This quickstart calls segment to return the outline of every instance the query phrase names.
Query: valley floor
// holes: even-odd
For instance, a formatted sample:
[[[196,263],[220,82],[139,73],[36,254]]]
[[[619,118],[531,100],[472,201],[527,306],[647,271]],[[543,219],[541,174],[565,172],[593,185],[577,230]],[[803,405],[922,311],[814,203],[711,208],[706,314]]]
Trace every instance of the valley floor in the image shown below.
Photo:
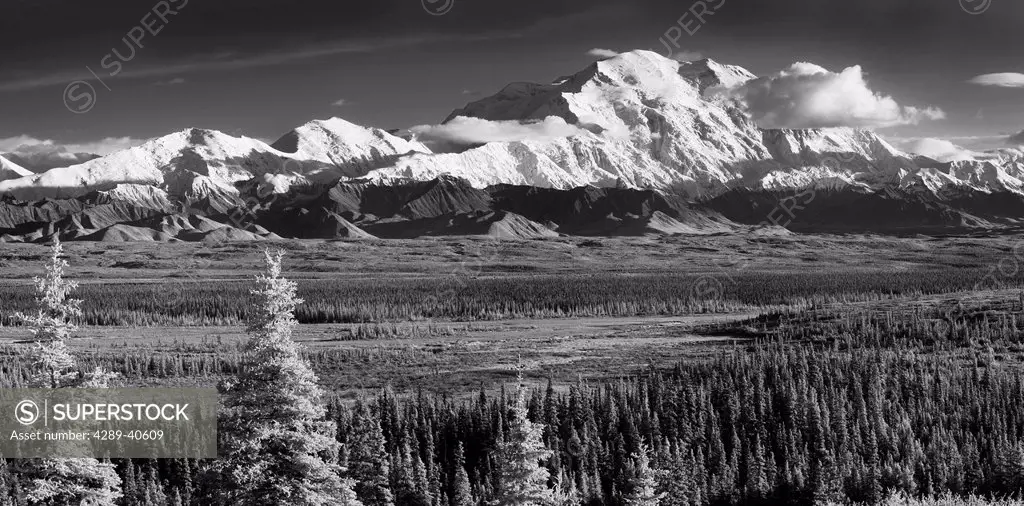
[[[665,368],[687,359],[711,355],[723,345],[750,340],[725,336],[704,336],[691,333],[695,326],[730,323],[753,317],[754,313],[673,317],[634,317],[578,318],[467,323],[443,323],[434,326],[431,336],[399,336],[387,339],[358,337],[358,324],[299,325],[294,337],[313,354],[326,351],[342,360],[318,371],[325,386],[337,395],[346,396],[361,391],[374,391],[389,385],[399,391],[419,389],[442,392],[472,392],[482,387],[490,389],[514,381],[516,364],[523,363],[529,376],[539,379],[550,378],[557,385],[573,384],[580,378],[597,382],[627,376],[651,367]],[[157,355],[181,353],[188,348],[230,354],[246,336],[241,326],[217,327],[85,327],[75,334],[77,347],[90,354],[111,356],[129,352],[142,352]],[[21,328],[0,328],[0,344],[13,345],[26,338]],[[213,387],[215,376],[196,380]],[[411,328],[395,324],[396,329]]]
[[[822,326],[840,325],[845,318],[938,311],[940,315],[916,316],[928,325],[941,325],[941,312],[965,306],[1002,315],[1016,311],[1020,282],[1015,237],[953,237],[803,236],[772,238],[725,236],[681,236],[660,238],[511,241],[471,238],[394,241],[299,241],[279,244],[287,250],[285,275],[297,281],[309,312],[298,314],[302,324],[295,335],[315,356],[322,380],[341,397],[384,387],[463,393],[512,382],[514,365],[521,360],[537,382],[548,378],[563,386],[581,379],[601,381],[674,364],[784,334],[810,339],[834,339],[843,332]],[[230,362],[244,336],[244,315],[235,311],[236,303],[242,305],[260,260],[260,245],[241,243],[220,246],[69,243],[70,275],[81,283],[88,321],[77,334],[76,345],[104,362],[125,353],[161,357],[194,354]],[[30,305],[29,278],[37,273],[47,250],[41,245],[6,245],[0,256],[2,314],[9,318],[12,306]],[[29,337],[19,326],[0,327],[0,344],[13,345]],[[839,314],[830,318],[798,318],[810,309]],[[336,314],[334,306],[366,305],[360,312]],[[188,380],[213,385],[220,375],[213,373]],[[141,306],[136,299],[149,297],[155,303]],[[182,380],[172,375],[157,382]]]
[[[252,278],[262,263],[261,251],[266,248],[286,250],[286,273],[293,279],[323,279],[342,280],[372,276],[441,278],[456,275],[486,276],[610,272],[618,273],[683,272],[719,275],[744,271],[807,271],[846,270],[905,271],[910,269],[987,268],[1010,261],[1005,267],[1016,271],[1016,262],[1024,262],[1024,237],[992,233],[967,236],[800,235],[777,237],[749,235],[701,235],[600,238],[569,237],[529,240],[502,240],[484,237],[453,237],[399,240],[301,240],[227,243],[223,244],[179,243],[175,244],[70,242],[64,244],[74,276],[85,283],[175,282],[185,276],[211,282]],[[27,282],[38,273],[48,250],[46,245],[12,243],[0,245],[0,286]]]

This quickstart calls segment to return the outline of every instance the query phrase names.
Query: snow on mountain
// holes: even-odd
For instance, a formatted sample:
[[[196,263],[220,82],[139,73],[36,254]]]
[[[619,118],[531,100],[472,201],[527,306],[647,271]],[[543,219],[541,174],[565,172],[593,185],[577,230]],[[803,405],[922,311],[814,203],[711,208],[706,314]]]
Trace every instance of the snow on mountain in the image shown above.
[[[697,198],[710,198],[736,188],[783,190],[808,187],[870,191],[897,186],[941,195],[967,190],[1024,192],[1024,152],[1006,148],[986,157],[946,163],[902,153],[871,131],[842,128],[807,130],[761,130],[721,89],[742,85],[756,76],[742,68],[709,60],[680,62],[640,49],[596,62],[581,71],[548,84],[512,83],[495,94],[453,111],[442,125],[415,127],[403,136],[333,118],[305,123],[271,144],[210,130],[186,129],[95,160],[34,174],[4,160],[0,175],[0,191],[24,199],[76,196],[121,185],[149,185],[173,199],[194,201],[209,197],[224,204],[237,194],[239,182],[257,186],[261,195],[284,192],[296,185],[331,183],[341,179],[428,181],[445,174],[461,177],[479,188],[501,183],[565,189],[581,186],[652,188]],[[455,148],[432,151],[440,139]],[[139,198],[154,200],[155,196],[140,194]]]
[[[923,186],[932,194],[946,197],[959,195],[966,191],[989,193],[1003,191],[1024,195],[1024,163],[1010,159],[992,158],[970,159],[953,161],[922,168],[917,173],[910,173],[902,177],[901,186]]]
[[[238,194],[234,184],[254,178],[270,179],[270,186],[282,192],[292,182],[330,182],[345,176],[361,175],[372,168],[387,164],[397,156],[412,151],[428,151],[423,147],[378,130],[360,127],[339,119],[311,122],[291,132],[274,144],[282,150],[255,139],[231,136],[218,131],[191,128],[154,139],[142,145],[72,166],[52,169],[36,176],[26,171],[21,177],[0,182],[0,193],[9,193],[26,200],[50,197],[74,197],[95,190],[107,190],[119,184],[155,185],[174,197],[199,198],[212,194]]]
[[[760,130],[738,107],[715,94],[711,88],[735,86],[755,77],[742,68],[705,60],[681,63],[648,51],[634,51],[596,62],[580,72],[550,84],[514,83],[488,98],[475,101],[449,114],[446,124],[468,117],[500,122],[538,122],[553,115],[581,128],[578,134],[539,142],[534,140],[491,142],[454,154],[422,154],[401,158],[392,166],[370,172],[370,178],[384,180],[395,178],[429,179],[443,172],[462,177],[479,186],[506,183],[563,188],[588,184],[603,186],[623,185],[676,191],[699,197],[711,196],[738,186],[772,188],[806,185],[824,178],[829,184],[866,186],[897,180],[901,171],[917,172],[913,160],[871,132],[844,128],[813,130]]]
[[[3,157],[0,157],[0,181],[2,181],[19,178],[32,175],[32,172],[9,160]]]
[[[403,139],[380,129],[363,127],[339,118],[332,118],[327,120],[314,120],[299,127],[284,135],[271,146],[280,152],[288,154],[292,158],[300,160],[320,162],[334,166],[343,175],[349,177],[359,177],[376,168],[389,165],[403,155],[414,153],[427,153],[431,151],[420,143]]]
[[[160,189],[153,186],[132,184],[120,184],[109,190],[97,192],[99,197],[111,200],[119,200],[129,202],[154,209],[170,209],[175,207],[167,193]]]
[[[182,187],[199,179],[198,185],[229,186],[231,182],[252,177],[242,165],[253,153],[265,153],[272,150],[266,144],[253,139],[232,137],[216,131],[188,129],[155,139],[141,145],[80,164],[50,170],[40,174],[0,183],[0,193],[11,193],[20,198],[33,199],[48,197],[73,197],[95,190],[110,189],[119,184],[140,184],[164,187],[172,194],[183,194],[192,189]],[[194,174],[196,178],[184,178],[184,172]]]
[[[739,66],[721,64],[710,59],[703,59],[696,61],[682,63],[679,68],[679,74],[690,81],[697,83],[701,92],[706,93],[709,88],[733,88],[758,77]]]

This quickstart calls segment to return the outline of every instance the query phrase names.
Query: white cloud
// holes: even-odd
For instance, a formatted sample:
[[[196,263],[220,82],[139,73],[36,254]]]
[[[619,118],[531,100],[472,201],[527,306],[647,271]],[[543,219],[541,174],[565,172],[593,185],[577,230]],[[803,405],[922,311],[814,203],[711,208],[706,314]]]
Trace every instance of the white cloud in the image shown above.
[[[1024,146],[1024,130],[1021,131],[1008,137],[1007,139],[1007,143],[1013,145],[1019,145]]]
[[[140,139],[128,137],[108,137],[96,141],[81,143],[77,143],[63,144],[67,151],[97,154],[103,156],[115,152],[131,148],[145,143],[148,139]]]
[[[1018,73],[991,73],[977,76],[969,80],[968,83],[986,86],[1006,87],[1015,88],[1024,88],[1024,74]]]
[[[609,58],[613,57],[618,56],[618,52],[613,50],[598,48],[594,48],[587,51],[588,55],[600,58]]]
[[[159,81],[154,84],[160,86],[172,86],[184,84],[187,82],[184,78],[177,77],[166,81]]]
[[[696,51],[681,50],[679,51],[674,51],[669,57],[672,59],[682,62],[688,62],[698,60],[703,58],[703,53]],[[598,48],[594,48],[587,51],[587,55],[602,59],[611,58],[619,55],[620,53],[614,50]]]
[[[45,169],[76,164],[85,161],[93,157],[88,155],[103,155],[143,144],[145,140],[123,137],[110,137],[95,141],[80,143],[62,143],[49,139],[41,139],[26,135],[20,135],[14,137],[0,138],[0,152],[13,154],[17,158],[23,161],[33,169]]]
[[[330,105],[337,107],[341,107],[349,104],[349,101],[343,98],[337,100],[331,103],[333,104]]]
[[[974,159],[985,156],[983,154],[968,150],[948,140],[933,138],[911,139],[901,147],[908,152],[928,157],[941,162],[945,162]]]
[[[787,128],[798,129],[842,127],[873,128],[917,123],[923,120],[943,119],[946,113],[936,108],[921,108],[899,105],[892,97],[879,94],[871,90],[864,79],[861,66],[850,67],[837,74],[812,63],[795,63],[789,68],[768,76],[755,79],[729,90],[719,90],[743,103],[761,128]]]
[[[493,121],[476,118],[459,116],[444,124],[438,125],[419,125],[408,129],[416,139],[440,151],[491,142],[535,141],[540,142],[589,133],[585,129],[566,123],[564,119],[556,116],[549,116],[543,120],[530,122],[510,121]]]
[[[47,143],[53,144],[53,141],[48,141],[37,139],[33,137],[25,135],[21,135],[13,137],[5,138],[0,138],[0,152],[12,152],[21,147],[30,147],[40,145],[44,145]]]
[[[945,136],[937,140],[951,143],[957,148],[977,159],[986,159],[998,156],[994,151],[1006,146],[1009,140],[1006,132],[997,134],[975,135],[963,135]],[[886,140],[903,151],[912,153],[927,150],[929,146],[929,140],[936,140],[928,137],[903,137],[885,136]],[[921,148],[916,147],[923,141]],[[933,142],[931,146],[936,146]],[[937,151],[937,148],[932,148]]]
[[[671,58],[677,61],[684,62],[690,62],[702,59],[704,56],[701,52],[695,51],[691,51],[681,50],[683,51],[673,52]]]

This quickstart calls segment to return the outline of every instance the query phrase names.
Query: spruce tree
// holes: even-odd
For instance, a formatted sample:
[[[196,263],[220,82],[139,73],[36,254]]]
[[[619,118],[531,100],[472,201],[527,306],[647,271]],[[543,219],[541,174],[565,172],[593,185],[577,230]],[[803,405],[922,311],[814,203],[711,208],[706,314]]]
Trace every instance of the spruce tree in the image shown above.
[[[273,504],[312,505],[337,504],[346,497],[349,505],[360,504],[352,499],[351,483],[339,477],[342,470],[337,462],[340,445],[335,438],[336,424],[327,420],[317,376],[300,354],[300,346],[290,338],[295,326],[294,308],[302,302],[296,295],[296,284],[281,276],[282,252],[273,254],[265,252],[267,272],[256,277],[256,286],[251,292],[256,299],[247,327],[250,338],[244,347],[238,373],[233,382],[222,384],[224,407],[220,417],[221,443],[220,452],[223,457],[214,464],[221,498],[237,505]]]
[[[553,453],[544,446],[542,439],[544,425],[532,422],[527,417],[526,391],[521,378],[512,412],[509,429],[504,441],[499,442],[498,454],[499,462],[499,484],[493,504],[497,506],[549,506],[557,503],[555,492],[548,484],[550,471],[539,462],[549,459]]]
[[[639,451],[632,455],[629,468],[629,480],[630,490],[624,500],[624,506],[658,506],[665,493],[657,493],[658,485],[656,473],[650,466],[650,460],[646,446],[641,444]]]
[[[0,458],[0,506],[16,506],[16,499],[14,491],[14,479],[9,472],[6,459]]]
[[[408,438],[404,438],[392,459],[393,480],[393,488],[396,498],[396,503],[405,506],[431,506],[431,500],[426,491],[427,486],[425,474],[422,470],[423,466],[419,459],[418,455],[414,457],[410,448]]]
[[[43,277],[35,277],[37,311],[35,315],[16,314],[16,318],[29,328],[34,342],[31,350],[26,354],[32,371],[29,383],[32,387],[43,388],[59,388],[73,385],[77,380],[76,361],[68,347],[68,341],[77,328],[74,320],[82,315],[81,306],[82,300],[69,298],[71,293],[78,287],[76,282],[64,279],[64,270],[70,265],[62,257],[64,248],[56,238],[51,249],[51,255]]]
[[[355,491],[360,500],[367,506],[395,506],[394,495],[389,485],[390,467],[382,429],[379,421],[361,399],[357,404],[353,417],[351,430],[347,440],[348,458],[348,475],[356,481]]]
[[[681,455],[678,443],[673,443],[673,450],[668,457],[668,463],[662,488],[665,492],[663,503],[668,506],[689,506],[695,487],[694,480],[691,475],[693,471],[692,458],[688,455]]]
[[[809,403],[808,423],[810,432],[809,450],[811,459],[810,466],[810,499],[814,505],[827,505],[837,500],[841,493],[839,479],[836,472],[834,458],[828,446],[826,430],[823,421],[817,396],[812,393]]]
[[[452,485],[451,506],[472,506],[474,503],[470,481],[465,466],[464,444],[460,441],[457,445],[454,461],[455,470],[454,481]]]
[[[34,340],[33,347],[27,354],[31,369],[30,385],[39,388],[91,387],[96,388],[105,387],[110,375],[100,370],[91,375],[79,374],[76,361],[66,343],[77,329],[74,320],[81,315],[81,300],[68,298],[78,284],[63,278],[68,262],[62,258],[63,248],[59,239],[55,238],[44,276],[34,278],[37,294],[37,311],[35,315],[17,314],[18,318],[29,328]],[[92,458],[69,459],[34,459],[18,460],[11,466],[29,505],[91,504],[97,506],[112,506],[121,495],[121,482],[112,464],[100,462]]]

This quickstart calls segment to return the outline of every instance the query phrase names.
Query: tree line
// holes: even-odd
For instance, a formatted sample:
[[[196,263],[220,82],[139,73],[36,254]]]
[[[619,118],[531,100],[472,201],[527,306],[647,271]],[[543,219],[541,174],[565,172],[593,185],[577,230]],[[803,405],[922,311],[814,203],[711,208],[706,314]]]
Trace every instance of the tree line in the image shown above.
[[[878,300],[892,297],[954,292],[972,289],[987,273],[977,267],[904,271],[747,272],[722,270],[710,276],[680,273],[617,273],[493,276],[464,274],[432,277],[388,277],[373,275],[364,279],[313,279],[304,281],[297,294],[307,302],[294,309],[299,323],[375,323],[431,320],[468,321],[539,318],[670,315],[795,307]],[[153,283],[104,283],[83,285],[79,293],[84,301],[79,323],[94,326],[187,326],[244,325],[252,308],[247,282],[239,281],[203,282],[201,278],[182,278]],[[30,309],[35,305],[33,287],[13,285],[0,290],[0,306],[13,311]],[[1024,271],[1001,280],[1006,286],[1024,286]],[[0,325],[20,325],[21,321],[9,314],[0,315]]]

